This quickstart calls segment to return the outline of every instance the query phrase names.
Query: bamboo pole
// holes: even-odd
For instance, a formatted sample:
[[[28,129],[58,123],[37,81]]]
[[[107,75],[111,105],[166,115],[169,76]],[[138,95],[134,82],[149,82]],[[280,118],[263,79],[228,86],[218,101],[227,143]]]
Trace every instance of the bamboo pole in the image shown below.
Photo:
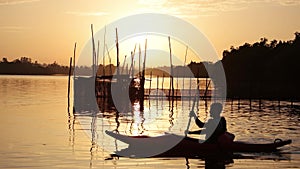
[[[110,75],[112,75],[112,70],[111,59],[107,45],[106,43],[105,45],[105,49],[106,47],[107,54],[109,58],[110,70]]]
[[[95,58],[95,67],[94,65],[95,69],[95,94],[96,98],[98,95],[98,91],[99,87],[97,83],[97,79],[98,69],[98,65],[99,53],[100,43],[98,39],[97,44],[97,52]],[[104,80],[103,82],[103,87],[104,85]],[[105,98],[105,95],[104,96]]]
[[[197,91],[199,94],[200,97],[200,81],[198,77],[197,78]]]
[[[121,74],[123,74],[124,69],[126,61],[127,55],[125,55],[125,56],[122,67]]]
[[[73,58],[73,113],[75,113],[74,100],[74,96],[75,90],[74,86],[75,82],[75,75],[76,75],[75,71],[75,67],[76,61],[75,63],[76,52],[76,48],[77,44],[76,41],[74,45]]]
[[[92,56],[93,60],[92,67],[92,72],[93,70],[92,75],[94,78],[95,74],[95,60],[96,56],[95,51],[95,44],[94,37],[93,28],[93,24],[91,24],[91,28],[92,40],[92,49],[93,51]]]
[[[148,94],[150,98],[151,87],[152,81],[152,70],[150,73],[150,83],[149,90],[149,94]],[[150,101],[149,100],[149,102],[150,102]]]
[[[179,77],[177,72],[177,74],[176,87],[176,91],[175,96],[178,96],[178,92],[179,88],[178,90]],[[177,102],[176,103],[177,105]]]
[[[106,25],[105,28],[104,33],[104,37],[103,48],[104,46],[103,51],[103,62],[102,60],[103,64],[103,76],[105,76],[105,47],[107,46],[106,43]]]
[[[72,64],[72,57],[70,57],[69,71],[68,82],[68,104],[67,109],[69,114],[70,100],[70,84],[71,78]]]
[[[157,74],[157,85],[156,89],[157,87],[157,91],[156,94],[158,98],[158,94],[159,84],[159,76]]]
[[[147,38],[145,41],[145,46],[144,57],[143,66],[142,77],[141,81],[142,95],[141,97],[144,98],[144,94],[145,90],[144,92],[145,77],[146,62],[146,57],[147,43]]]
[[[99,65],[98,58],[99,60],[99,53],[100,43],[98,39],[97,44],[97,51],[95,61],[95,66],[97,69]],[[96,71],[96,77],[97,75],[98,69]]]
[[[184,66],[183,64],[184,68],[185,70],[186,63],[186,59],[188,50],[188,46],[186,46],[186,48],[184,60]],[[183,75],[182,89],[184,90],[184,82],[185,78]]]
[[[191,81],[192,81],[190,77],[189,90],[189,95],[191,98]]]
[[[170,64],[171,68],[170,66],[171,71],[170,69],[171,79],[171,83],[170,81],[171,84],[172,96],[174,96],[174,91],[173,76],[173,71],[172,58],[172,54],[171,45],[170,36],[168,36],[169,45],[170,57]],[[169,91],[169,95],[170,97],[170,93]]]
[[[162,91],[164,91],[164,77],[165,77],[163,72],[162,83]]]
[[[116,42],[117,56],[117,75],[121,74],[120,73],[119,70],[120,72],[119,67],[119,63],[120,65],[119,58],[119,48],[118,35],[117,28],[115,28],[116,32]]]
[[[133,66],[134,59],[133,61],[134,57],[134,54],[131,50],[131,63],[129,71],[129,75],[130,73],[133,80],[134,75]]]
[[[96,71],[95,87],[96,98],[98,95],[98,91],[99,87],[101,90],[101,86],[100,83],[98,87],[97,82],[97,76],[98,72],[99,60],[99,56],[100,42],[98,39],[97,50],[96,57],[95,61],[96,59],[96,64],[95,68],[97,68]],[[102,83],[103,95],[104,99],[106,96],[105,81],[103,80]],[[105,64],[103,67],[103,71],[102,76],[105,76]]]
[[[141,76],[141,66],[140,68],[141,64],[141,48],[139,43],[139,79]]]
[[[75,63],[76,65],[75,61],[76,53],[76,48],[77,44],[76,41],[74,45],[73,58],[73,80],[75,80]]]
[[[184,62],[184,66],[186,66],[186,59],[188,50],[188,46],[186,46],[185,57]]]
[[[145,66],[146,62],[146,57],[147,43],[147,38],[145,41],[145,48],[144,55],[143,68],[143,79],[145,76],[145,68],[146,70]]]
[[[134,80],[134,72],[135,74],[134,68],[136,63],[135,62],[134,60],[133,62],[133,66],[132,73],[132,77]]]
[[[205,104],[206,109],[207,107],[207,95],[208,89],[210,85],[211,81],[208,82],[208,78],[206,77],[205,85],[206,87],[204,94]]]
[[[134,78],[134,59],[136,48],[136,43],[134,49],[134,50],[135,51],[131,52],[131,65],[130,70],[132,78]]]

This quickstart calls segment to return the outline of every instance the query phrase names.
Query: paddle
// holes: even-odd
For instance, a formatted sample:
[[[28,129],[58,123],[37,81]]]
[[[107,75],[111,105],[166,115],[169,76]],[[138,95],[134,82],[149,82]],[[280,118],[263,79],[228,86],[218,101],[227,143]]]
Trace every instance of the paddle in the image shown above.
[[[204,130],[197,130],[195,131],[186,131],[185,135],[186,133],[186,135],[189,134],[202,134],[200,133]],[[191,118],[191,114],[194,109],[195,101],[195,99],[197,95],[195,95],[194,101],[193,105],[192,110],[190,113],[190,117],[187,130],[189,129],[190,125]],[[208,89],[210,85],[211,80],[210,82],[209,80],[208,84],[206,84],[205,92],[204,95],[204,100],[207,94]]]
[[[189,132],[190,125],[191,121],[191,118],[195,116],[190,115],[193,113],[194,113],[194,109],[197,98],[197,94],[196,93],[193,101],[193,103],[192,108],[189,114],[189,119],[188,123],[187,128],[185,131],[185,138]]]
[[[204,130],[198,130],[194,131],[189,131],[188,134],[202,134],[200,133]]]

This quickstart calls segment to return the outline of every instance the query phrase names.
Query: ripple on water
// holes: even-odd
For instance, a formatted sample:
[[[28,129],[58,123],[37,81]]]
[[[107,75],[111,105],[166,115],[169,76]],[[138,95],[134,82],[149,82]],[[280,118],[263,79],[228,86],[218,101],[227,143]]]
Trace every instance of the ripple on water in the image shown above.
[[[201,159],[189,159],[187,163],[185,158],[151,158],[133,159],[125,158],[106,160],[110,153],[102,149],[106,143],[95,145],[93,141],[104,139],[103,133],[106,129],[113,130],[117,128],[116,113],[107,112],[95,114],[90,113],[68,116],[66,109],[67,77],[27,76],[0,76],[0,115],[0,131],[1,135],[0,146],[0,168],[189,168],[205,168],[205,161]],[[257,100],[253,100],[251,109],[248,100],[240,100],[240,107],[235,99],[232,105],[230,101],[226,103],[223,113],[227,120],[229,131],[235,134],[237,140],[252,142],[272,142],[275,138],[292,139],[293,143],[282,148],[284,155],[278,156],[271,154],[243,154],[247,156],[257,156],[257,158],[239,159],[234,159],[234,163],[225,165],[229,168],[300,168],[300,141],[299,137],[300,131],[299,103],[292,103],[296,106],[292,110],[290,101],[282,101],[279,108],[276,101],[263,100],[260,110]],[[135,112],[135,117],[130,113],[121,114],[119,118],[119,131],[129,135],[137,133],[157,135],[177,129],[184,132],[186,125],[184,121],[188,120],[188,113],[191,108],[192,102],[188,100],[175,101],[173,112],[170,111],[170,102],[164,101],[150,100],[145,102],[145,113]],[[207,119],[207,109],[201,100],[198,110],[201,119]],[[107,141],[110,150],[116,150],[116,143]],[[97,131],[93,138],[91,131]],[[196,125],[192,125],[192,129],[197,129]],[[94,124],[93,117],[97,119]],[[283,158],[290,156],[287,160]]]

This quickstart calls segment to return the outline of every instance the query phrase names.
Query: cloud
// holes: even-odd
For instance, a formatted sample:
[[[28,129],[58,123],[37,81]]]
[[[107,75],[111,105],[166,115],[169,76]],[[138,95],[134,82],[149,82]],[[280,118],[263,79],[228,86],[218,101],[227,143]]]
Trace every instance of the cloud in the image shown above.
[[[291,6],[300,5],[300,1],[298,0],[273,0],[275,1],[281,5],[286,6]]]
[[[29,27],[19,26],[0,26],[0,31],[3,32],[16,32],[14,33],[18,32],[22,32],[31,29]]]
[[[109,13],[107,12],[81,12],[67,11],[69,12],[64,12],[67,14],[79,16],[102,16],[109,15]]]
[[[138,3],[142,5],[153,6],[151,7],[155,6],[159,7],[159,6],[163,5],[169,1],[167,0],[139,0]]]
[[[244,3],[248,3],[248,1],[238,0],[240,1],[234,0],[184,0],[186,1],[178,0],[166,0],[159,3],[156,3],[157,0],[152,1],[148,0],[139,0],[139,4],[143,6],[146,6],[144,10],[142,7],[143,11],[149,11],[151,10],[154,11],[161,13],[169,14],[184,18],[196,18],[200,16],[215,15],[220,12],[225,11],[231,11],[240,10],[244,8],[241,4]]]
[[[221,12],[238,11],[246,9],[250,5],[254,3],[276,3],[285,6],[300,5],[300,0],[250,0],[252,1],[244,0],[184,0],[186,1],[178,0],[139,0],[138,3],[142,6],[146,6],[139,9],[139,11],[148,12],[154,11],[167,14],[173,15],[184,18],[196,18],[200,16],[206,16],[217,15]]]
[[[0,0],[0,6],[4,6],[15,5],[27,3],[37,2],[41,0]]]

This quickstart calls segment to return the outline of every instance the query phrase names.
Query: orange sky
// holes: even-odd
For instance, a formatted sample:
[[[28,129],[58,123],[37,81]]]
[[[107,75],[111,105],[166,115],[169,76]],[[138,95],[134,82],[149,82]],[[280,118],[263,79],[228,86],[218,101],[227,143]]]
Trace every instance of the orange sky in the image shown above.
[[[183,19],[191,23],[204,33],[215,47],[220,58],[224,49],[228,49],[232,46],[242,45],[246,42],[252,43],[265,36],[267,39],[288,40],[293,39],[295,31],[300,31],[300,0],[255,0],[251,1],[241,0],[215,0],[211,1],[203,0],[189,0],[185,1],[179,0],[124,0],[120,1],[102,0],[92,0],[88,1],[80,0],[73,1],[69,0],[0,0],[0,57],[6,57],[10,60],[24,56],[29,57],[42,63],[52,63],[54,60],[61,64],[67,65],[69,57],[73,55],[73,46],[76,41],[78,44],[78,54],[90,37],[90,24],[94,24],[95,31],[103,27],[104,25],[122,17],[134,14],[146,12],[155,12],[173,15]]]

